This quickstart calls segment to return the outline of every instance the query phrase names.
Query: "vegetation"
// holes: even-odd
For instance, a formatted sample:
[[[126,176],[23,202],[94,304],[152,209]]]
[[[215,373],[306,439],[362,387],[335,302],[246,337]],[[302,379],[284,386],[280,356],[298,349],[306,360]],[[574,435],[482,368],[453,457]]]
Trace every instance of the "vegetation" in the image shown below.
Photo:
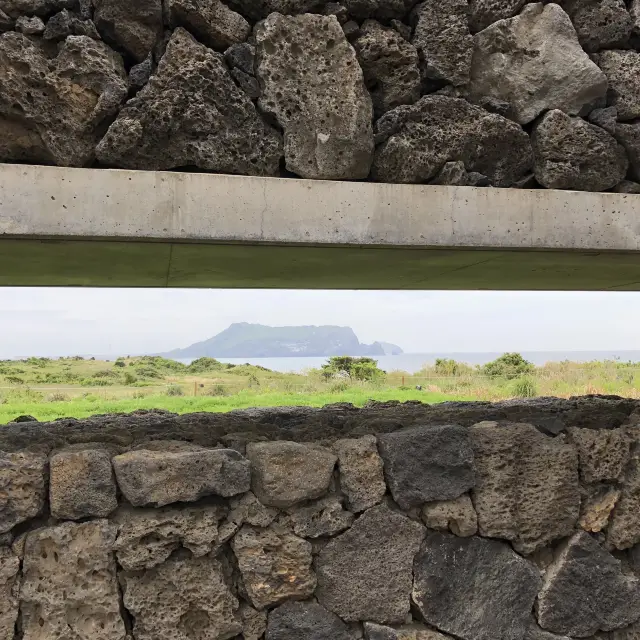
[[[536,367],[518,355],[511,352],[483,366],[475,367],[449,359],[440,359],[415,374],[399,371],[383,372],[373,358],[333,357],[321,368],[299,374],[277,372],[248,364],[236,365],[222,363],[213,358],[199,358],[188,365],[162,357],[123,357],[111,362],[77,357],[56,359],[34,358],[18,361],[0,361],[0,425],[22,414],[32,415],[42,420],[69,416],[82,417],[94,414],[156,408],[178,412],[199,411],[222,411],[251,406],[302,405],[318,406],[334,402],[350,402],[360,406],[369,400],[387,400],[435,402],[450,400],[479,399],[491,400],[542,395],[567,396],[593,393],[616,394],[640,399],[640,364],[612,361],[583,363],[557,362]]]

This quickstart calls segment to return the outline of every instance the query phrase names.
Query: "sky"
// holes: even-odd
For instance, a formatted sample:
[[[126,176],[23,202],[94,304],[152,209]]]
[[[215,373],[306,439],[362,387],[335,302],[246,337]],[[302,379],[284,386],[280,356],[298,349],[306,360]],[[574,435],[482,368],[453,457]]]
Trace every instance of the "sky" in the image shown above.
[[[385,341],[397,344],[409,353],[511,351],[640,350],[640,293],[606,292],[546,292],[362,291],[126,289],[0,288],[0,358],[32,356],[93,355],[115,356],[162,352],[211,337],[234,322],[260,323],[274,326],[331,324],[352,327],[361,342]]]

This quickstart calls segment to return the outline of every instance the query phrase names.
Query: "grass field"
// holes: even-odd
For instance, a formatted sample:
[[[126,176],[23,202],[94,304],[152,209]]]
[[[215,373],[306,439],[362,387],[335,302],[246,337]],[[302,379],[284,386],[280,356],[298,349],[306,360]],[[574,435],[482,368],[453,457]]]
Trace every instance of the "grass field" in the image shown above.
[[[338,402],[349,402],[360,407],[369,400],[417,400],[430,403],[452,400],[488,400],[545,395],[565,397],[590,393],[604,393],[640,398],[640,364],[613,361],[584,363],[559,362],[537,367],[508,359],[499,366],[472,367],[449,360],[440,361],[413,375],[399,371],[382,373],[372,381],[323,376],[321,371],[313,370],[300,374],[275,372],[250,365],[227,365],[211,359],[201,359],[188,366],[165,358],[139,357],[105,361],[76,358],[51,359],[34,358],[18,361],[0,361],[0,425],[20,415],[31,415],[41,420],[157,408],[182,413],[197,411],[217,412],[249,407],[297,405],[318,406]]]

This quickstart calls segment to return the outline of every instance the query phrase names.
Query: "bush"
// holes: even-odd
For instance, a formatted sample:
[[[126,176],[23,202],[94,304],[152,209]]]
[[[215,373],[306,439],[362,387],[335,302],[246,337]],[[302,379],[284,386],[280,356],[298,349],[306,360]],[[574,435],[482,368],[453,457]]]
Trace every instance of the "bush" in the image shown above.
[[[526,398],[536,397],[538,394],[535,382],[532,378],[527,376],[517,379],[513,384],[513,391],[515,397]]]
[[[144,366],[140,367],[136,367],[135,371],[139,377],[147,378],[160,379],[164,378],[163,374],[158,370],[148,366]]]
[[[349,389],[350,385],[344,381],[340,381],[342,382],[337,382],[333,384],[329,387],[329,393],[334,394],[345,392]]]
[[[467,365],[453,359],[437,358],[435,362],[434,369],[436,374],[444,376],[458,376],[469,373],[472,369]]]
[[[92,374],[93,378],[101,379],[114,378],[119,378],[119,374],[112,370],[100,370]]]
[[[187,367],[190,373],[202,373],[210,371],[218,371],[227,367],[222,363],[215,359],[210,357],[200,357],[190,363]]]
[[[46,400],[49,402],[66,402],[70,400],[69,396],[61,392],[55,392],[47,396]]]
[[[346,372],[351,379],[362,381],[371,381],[378,380],[384,376],[385,372],[377,367],[377,361],[372,358],[366,357],[334,356],[329,358],[329,362],[322,366],[322,374],[327,380],[341,372]]]
[[[513,379],[532,374],[535,369],[533,364],[524,359],[519,353],[506,353],[495,360],[484,365],[481,369],[484,374],[491,377],[503,377],[507,379]]]
[[[119,359],[115,361],[114,366],[115,367],[125,367],[126,365],[125,361],[123,359]]]
[[[180,385],[174,384],[172,384],[167,387],[166,394],[168,396],[173,396],[175,397],[180,396],[184,396],[184,391]]]
[[[227,395],[227,391],[223,384],[217,384],[212,386],[204,389],[203,395],[208,396],[223,396]]]
[[[138,380],[137,376],[132,373],[128,371],[127,370],[124,374],[124,383],[127,385],[131,385],[135,384]]]

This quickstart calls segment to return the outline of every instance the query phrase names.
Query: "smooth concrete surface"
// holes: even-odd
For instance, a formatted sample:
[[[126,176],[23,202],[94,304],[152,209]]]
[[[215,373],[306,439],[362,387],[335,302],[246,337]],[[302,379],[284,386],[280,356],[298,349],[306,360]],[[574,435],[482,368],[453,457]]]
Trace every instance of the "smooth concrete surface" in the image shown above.
[[[169,172],[141,172],[0,164],[0,285],[346,288],[437,289],[483,289],[640,290],[640,196],[623,194],[317,181]]]

